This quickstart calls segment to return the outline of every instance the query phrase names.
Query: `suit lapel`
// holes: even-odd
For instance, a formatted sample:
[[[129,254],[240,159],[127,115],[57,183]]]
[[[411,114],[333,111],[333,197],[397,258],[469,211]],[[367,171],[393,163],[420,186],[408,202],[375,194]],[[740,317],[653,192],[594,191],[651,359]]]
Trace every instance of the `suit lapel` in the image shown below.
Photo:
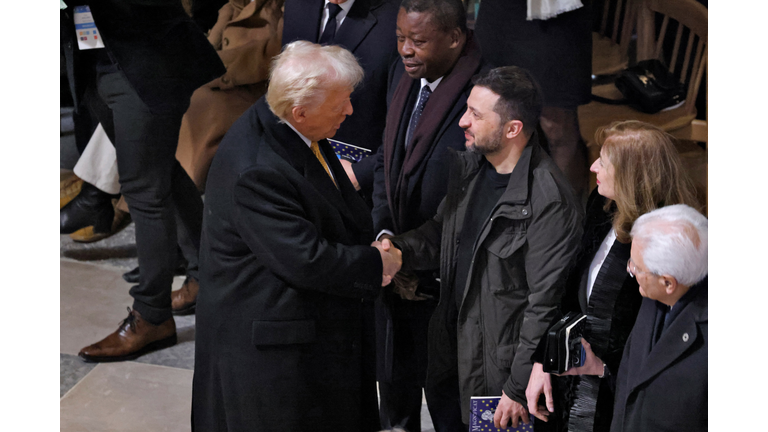
[[[339,27],[335,36],[334,43],[340,45],[353,52],[362,41],[370,30],[373,28],[377,21],[374,15],[369,12],[369,8],[370,0],[356,0],[340,27]]]
[[[417,99],[420,88],[418,81],[412,80],[413,81],[406,100],[406,104],[400,119],[399,127],[397,131],[397,136],[393,150],[393,156],[391,168],[392,190],[394,200],[399,192],[396,188],[406,152],[405,141],[412,111]],[[405,75],[400,79],[411,79]],[[396,215],[392,214],[396,221]]]
[[[641,326],[642,337],[639,344],[644,355],[632,364],[632,370],[637,371],[635,378],[631,383],[628,394],[638,387],[654,377],[664,370],[693,346],[699,334],[697,323],[699,319],[699,310],[693,302],[687,306],[666,330],[662,334],[658,341],[651,349],[651,341],[653,330],[655,305],[653,300],[644,299],[643,309],[648,309],[642,317],[642,324],[639,318],[635,324]]]
[[[372,225],[370,210],[349,181],[346,172],[337,157],[327,140],[321,140],[320,145],[328,162],[329,166],[335,177],[338,187],[334,196],[341,197],[340,207],[342,215],[346,218],[351,225],[362,231],[369,229]]]
[[[443,121],[442,125],[437,133],[429,151],[421,161],[419,168],[409,177],[408,185],[407,196],[413,196],[416,187],[420,182],[424,174],[426,164],[437,146],[441,138],[448,128],[454,125],[454,120],[459,114],[457,111],[463,112],[466,106],[466,103],[461,105],[456,104],[446,118],[447,121]],[[455,123],[459,123],[457,119]]]
[[[631,341],[633,349],[632,356],[628,357],[628,365],[621,364],[622,368],[626,367],[631,372],[628,377],[628,395],[637,385],[640,371],[645,363],[650,351],[656,307],[655,301],[644,298],[634,326],[631,333]]]
[[[277,117],[270,111],[263,98],[258,103],[259,114],[266,131],[272,138],[272,147],[274,151],[294,167],[318,192],[322,196],[347,217],[352,219],[345,202],[340,193],[327,173],[312,151],[300,137],[287,125],[279,122]],[[326,140],[321,140],[319,144],[337,181],[342,184],[340,175],[347,176]]]
[[[288,125],[279,122],[279,120],[271,111],[263,97],[256,102],[257,114],[266,134],[271,138],[267,141],[271,148],[303,176],[305,176],[305,169],[307,153],[304,150],[308,151],[308,155],[315,157],[303,141]]]

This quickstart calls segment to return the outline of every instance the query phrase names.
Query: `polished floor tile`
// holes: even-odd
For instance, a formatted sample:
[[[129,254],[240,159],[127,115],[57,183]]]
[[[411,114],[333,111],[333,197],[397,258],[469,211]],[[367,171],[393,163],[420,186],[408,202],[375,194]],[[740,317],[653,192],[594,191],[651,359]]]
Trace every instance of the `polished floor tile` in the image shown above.
[[[60,400],[60,432],[112,431],[116,432],[129,431],[171,431],[185,432],[190,430],[190,414],[192,379],[193,372],[189,370],[131,362],[99,364]]]
[[[60,265],[60,353],[76,355],[80,349],[105,337],[116,330],[123,319],[127,317],[127,308],[134,304],[129,294],[130,285],[120,277],[125,270],[117,267],[77,262],[61,258]],[[183,282],[183,278],[177,276],[174,280],[173,289],[179,288]]]

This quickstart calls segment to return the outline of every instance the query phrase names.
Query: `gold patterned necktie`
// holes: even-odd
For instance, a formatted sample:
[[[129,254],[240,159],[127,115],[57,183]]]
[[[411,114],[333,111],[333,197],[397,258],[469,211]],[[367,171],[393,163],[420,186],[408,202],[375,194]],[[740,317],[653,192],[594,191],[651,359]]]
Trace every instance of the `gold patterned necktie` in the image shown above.
[[[318,160],[324,168],[326,172],[333,182],[336,187],[339,188],[335,181],[325,160],[321,153],[319,147],[318,142],[312,140],[310,148]]]

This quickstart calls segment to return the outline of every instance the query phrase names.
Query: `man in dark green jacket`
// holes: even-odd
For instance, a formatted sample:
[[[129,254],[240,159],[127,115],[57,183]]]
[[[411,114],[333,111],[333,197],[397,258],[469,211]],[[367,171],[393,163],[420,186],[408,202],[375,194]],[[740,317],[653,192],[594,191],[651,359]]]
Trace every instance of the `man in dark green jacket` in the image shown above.
[[[531,356],[556,312],[569,266],[576,252],[582,232],[582,212],[565,177],[539,145],[536,131],[542,104],[538,87],[527,71],[517,67],[502,67],[477,78],[467,103],[467,110],[459,124],[465,131],[467,152],[452,152],[448,191],[434,218],[418,228],[392,239],[393,245],[403,251],[403,269],[423,270],[440,268],[441,282],[440,302],[430,322],[427,397],[435,389],[445,392],[458,385],[463,423],[470,423],[470,397],[475,396],[501,396],[494,420],[497,427],[518,426],[518,419],[528,423],[525,392],[532,365]]]

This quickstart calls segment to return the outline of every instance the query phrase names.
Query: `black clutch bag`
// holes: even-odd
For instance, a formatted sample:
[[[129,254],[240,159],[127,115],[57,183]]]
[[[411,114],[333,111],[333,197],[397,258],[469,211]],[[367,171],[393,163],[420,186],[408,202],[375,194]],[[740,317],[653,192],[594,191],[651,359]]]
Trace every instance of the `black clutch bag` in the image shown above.
[[[576,312],[569,312],[549,329],[546,335],[546,347],[545,358],[543,364],[543,371],[549,373],[561,374],[572,367],[578,367],[583,365],[585,356],[585,352],[582,348],[581,341],[583,335],[586,322],[586,315]]]

